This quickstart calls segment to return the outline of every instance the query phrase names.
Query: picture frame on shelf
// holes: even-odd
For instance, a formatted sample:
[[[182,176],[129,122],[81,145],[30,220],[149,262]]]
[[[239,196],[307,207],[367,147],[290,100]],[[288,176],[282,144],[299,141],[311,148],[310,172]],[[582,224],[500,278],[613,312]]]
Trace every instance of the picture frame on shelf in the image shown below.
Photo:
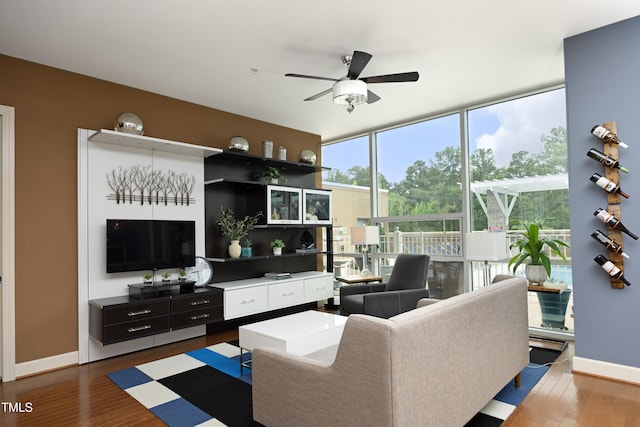
[[[303,203],[304,207],[303,224],[309,224],[328,225],[332,224],[332,194],[330,190],[314,189],[303,189]]]
[[[267,224],[302,224],[302,189],[275,185],[266,185],[266,199],[267,211],[266,220]]]

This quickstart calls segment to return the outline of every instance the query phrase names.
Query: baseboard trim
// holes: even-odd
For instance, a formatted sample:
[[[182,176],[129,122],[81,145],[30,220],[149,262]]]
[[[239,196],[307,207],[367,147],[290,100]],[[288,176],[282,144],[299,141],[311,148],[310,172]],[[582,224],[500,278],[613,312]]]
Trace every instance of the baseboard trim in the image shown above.
[[[576,373],[582,373],[611,379],[627,383],[640,384],[640,368],[617,364],[601,361],[579,357],[573,357],[573,371]]]
[[[69,366],[78,364],[78,351],[68,352],[70,353],[61,354],[44,358],[15,364],[15,370],[16,378],[20,378],[37,374]]]

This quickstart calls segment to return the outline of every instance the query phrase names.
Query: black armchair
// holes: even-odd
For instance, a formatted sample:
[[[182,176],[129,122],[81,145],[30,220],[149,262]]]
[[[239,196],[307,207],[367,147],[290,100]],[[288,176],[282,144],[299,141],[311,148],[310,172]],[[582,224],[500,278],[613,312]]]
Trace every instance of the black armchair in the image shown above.
[[[340,314],[344,315],[357,314],[366,314],[383,318],[387,318],[416,308],[419,299],[428,298],[429,294],[426,287],[428,268],[430,257],[426,255],[408,254],[400,254],[397,258],[389,279],[387,283],[341,286],[340,291]]]

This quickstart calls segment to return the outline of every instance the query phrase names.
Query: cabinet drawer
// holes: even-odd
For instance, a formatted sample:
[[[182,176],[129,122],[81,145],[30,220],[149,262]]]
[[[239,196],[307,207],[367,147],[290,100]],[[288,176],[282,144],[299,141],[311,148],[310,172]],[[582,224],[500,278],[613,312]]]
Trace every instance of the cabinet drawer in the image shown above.
[[[170,331],[170,317],[167,315],[159,317],[140,319],[126,323],[122,323],[103,327],[102,344],[109,344],[133,339],[165,332]]]
[[[223,320],[223,311],[222,304],[218,306],[213,306],[197,310],[193,310],[188,312],[174,313],[172,317],[172,330],[203,324],[215,322]]]
[[[304,298],[305,302],[317,301],[334,297],[333,296],[333,276],[305,279],[304,284]]]
[[[178,313],[189,312],[195,310],[199,310],[218,306],[222,307],[222,292],[210,292],[206,293],[203,293],[187,297],[175,297],[172,301],[172,311],[173,315]]]
[[[103,308],[104,324],[105,328],[110,325],[147,319],[170,314],[170,300],[168,299],[142,304],[129,305],[115,308]]]
[[[255,313],[267,311],[268,307],[267,285],[263,286],[258,286],[240,289],[226,289],[224,292],[224,305],[225,319],[229,319]]]
[[[269,310],[271,310],[302,304],[304,301],[304,286],[302,281],[287,281],[287,282],[272,284],[268,286],[269,306]]]

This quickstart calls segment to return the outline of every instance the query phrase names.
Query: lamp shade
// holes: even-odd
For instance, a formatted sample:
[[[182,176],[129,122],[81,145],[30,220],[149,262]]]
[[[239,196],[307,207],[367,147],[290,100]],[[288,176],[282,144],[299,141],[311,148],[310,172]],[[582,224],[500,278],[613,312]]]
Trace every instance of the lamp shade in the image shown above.
[[[499,261],[508,258],[506,232],[474,232],[465,234],[465,252],[467,260],[488,261]]]
[[[351,244],[362,244],[366,245],[377,244],[379,243],[379,231],[378,227],[374,226],[356,226],[351,228]]]
[[[367,88],[366,83],[360,80],[342,80],[335,83],[332,90],[334,102],[341,105],[354,105],[363,103],[367,101]]]

